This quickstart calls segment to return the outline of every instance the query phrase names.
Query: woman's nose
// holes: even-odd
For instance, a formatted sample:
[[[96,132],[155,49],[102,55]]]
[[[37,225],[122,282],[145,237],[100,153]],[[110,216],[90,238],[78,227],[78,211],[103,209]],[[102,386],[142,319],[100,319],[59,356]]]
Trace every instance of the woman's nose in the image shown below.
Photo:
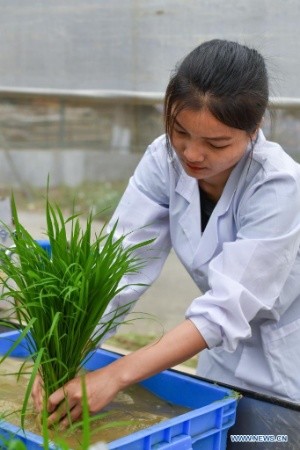
[[[200,162],[204,161],[205,157],[205,152],[201,145],[202,144],[190,142],[186,144],[184,151],[184,155],[186,159],[190,162],[194,163],[196,162]]]

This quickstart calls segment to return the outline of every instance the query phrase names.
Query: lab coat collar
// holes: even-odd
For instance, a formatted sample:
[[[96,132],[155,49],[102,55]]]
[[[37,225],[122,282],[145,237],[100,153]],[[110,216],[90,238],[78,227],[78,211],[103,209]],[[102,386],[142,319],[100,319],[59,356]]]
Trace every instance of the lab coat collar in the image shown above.
[[[200,194],[197,180],[187,175],[181,167],[181,173],[176,188],[176,192],[187,200],[186,208],[179,221],[179,225],[182,229],[190,245],[193,256],[193,260],[198,266],[205,263],[211,259],[218,245],[218,222],[223,215],[227,212],[231,204],[234,195],[240,182],[243,182],[243,171],[247,171],[247,168],[250,162],[250,145],[244,155],[232,171],[225,186],[222,194],[203,233],[201,231]]]
[[[187,175],[176,156],[173,158],[174,170],[180,172],[178,181],[176,185],[175,191],[189,202],[192,202],[195,197],[195,191],[198,191],[198,183],[196,179]],[[229,177],[217,206],[221,203],[224,207],[225,203],[222,201],[231,198],[243,170],[249,159],[251,150],[251,146],[249,145],[244,155],[232,171]],[[256,146],[261,141],[266,140],[261,130],[259,132],[259,136]]]
[[[199,189],[198,188],[198,184],[197,180],[192,177],[188,176],[180,164],[178,160],[176,162],[176,168],[173,170],[180,171],[180,173],[179,178],[176,186],[175,191],[189,202],[191,202],[195,194],[195,188]]]

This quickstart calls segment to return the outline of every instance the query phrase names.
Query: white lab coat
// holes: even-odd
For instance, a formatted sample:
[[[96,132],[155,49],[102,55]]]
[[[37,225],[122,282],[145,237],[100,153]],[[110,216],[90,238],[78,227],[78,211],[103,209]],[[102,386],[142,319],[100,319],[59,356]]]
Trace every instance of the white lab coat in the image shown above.
[[[199,288],[199,297],[195,298],[185,314],[197,327],[210,348],[201,353],[197,372],[202,376],[218,381],[299,402],[300,398],[300,269],[300,166],[287,155],[279,145],[267,141],[261,131],[252,153],[248,147],[244,156],[232,171],[219,201],[216,206],[204,232],[201,232],[201,214],[198,182],[184,172],[174,153],[172,158],[168,155],[164,136],[159,137],[148,148],[141,160],[114,214],[111,223],[119,219],[119,233],[128,233],[127,242],[132,243],[151,238],[156,238],[150,249],[140,254],[149,261],[141,273],[127,278],[123,283],[152,283],[158,276],[171,247],[175,250],[176,254]],[[128,287],[110,304],[110,310],[136,300],[146,288],[140,287]]]

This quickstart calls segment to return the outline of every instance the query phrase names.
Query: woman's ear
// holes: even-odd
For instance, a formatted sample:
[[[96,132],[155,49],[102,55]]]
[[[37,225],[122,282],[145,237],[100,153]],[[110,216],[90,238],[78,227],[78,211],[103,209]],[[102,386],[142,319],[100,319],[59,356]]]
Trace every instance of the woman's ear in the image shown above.
[[[255,132],[255,137],[258,133],[260,128],[262,128],[262,125],[263,127],[265,121],[265,117],[263,116],[260,121],[257,125]]]
[[[255,130],[251,133],[250,134],[250,138],[252,142],[255,142],[257,140],[258,136],[259,130],[261,127],[264,121],[264,117],[263,117],[257,126]]]

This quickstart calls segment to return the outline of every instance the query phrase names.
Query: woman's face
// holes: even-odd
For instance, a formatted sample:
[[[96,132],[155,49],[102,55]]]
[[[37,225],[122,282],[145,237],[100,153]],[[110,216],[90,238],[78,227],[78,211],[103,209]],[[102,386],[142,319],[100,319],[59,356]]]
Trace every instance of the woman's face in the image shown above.
[[[185,109],[178,113],[174,125],[171,137],[171,142],[184,169],[189,176],[196,178],[203,189],[209,191],[213,186],[217,192],[222,190],[233,168],[243,156],[250,141],[250,137],[245,131],[230,127],[217,120],[206,108],[199,111]]]

